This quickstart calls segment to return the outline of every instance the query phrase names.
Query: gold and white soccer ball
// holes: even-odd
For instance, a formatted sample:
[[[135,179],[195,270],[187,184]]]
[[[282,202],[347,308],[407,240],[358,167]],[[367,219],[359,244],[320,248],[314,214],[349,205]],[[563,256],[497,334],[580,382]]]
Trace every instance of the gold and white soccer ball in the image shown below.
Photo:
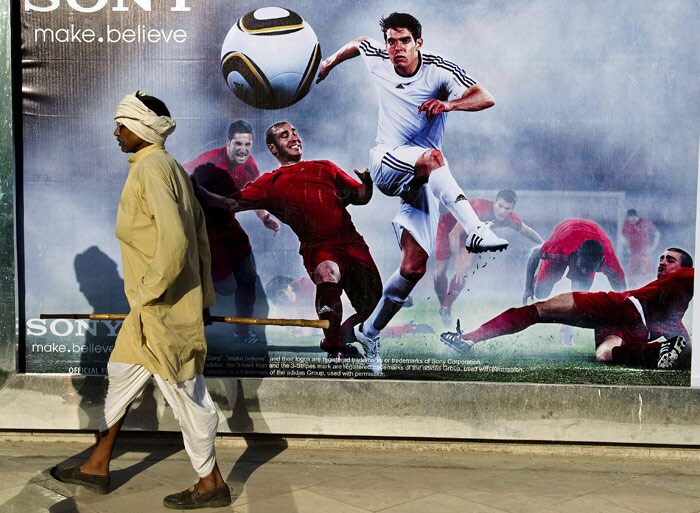
[[[265,7],[246,13],[229,31],[221,48],[221,64],[224,77],[229,87],[237,97],[249,105],[263,109],[280,109],[298,102],[308,93],[314,81],[321,59],[321,51],[315,31],[300,15],[290,10],[279,7]]]

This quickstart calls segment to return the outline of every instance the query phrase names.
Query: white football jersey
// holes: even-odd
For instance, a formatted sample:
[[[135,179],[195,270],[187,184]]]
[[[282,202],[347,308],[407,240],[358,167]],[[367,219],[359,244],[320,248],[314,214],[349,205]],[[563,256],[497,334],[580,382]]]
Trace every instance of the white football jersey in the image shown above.
[[[403,77],[397,74],[391,62],[385,45],[376,40],[368,38],[359,45],[360,52],[373,80],[378,97],[379,111],[376,143],[394,147],[402,145],[413,145],[426,148],[440,149],[446,118],[446,112],[428,121],[425,113],[418,113],[418,107],[428,99],[451,100],[461,97],[466,90],[477,82],[457,65],[435,54],[420,52],[420,61],[418,69],[413,76]]]

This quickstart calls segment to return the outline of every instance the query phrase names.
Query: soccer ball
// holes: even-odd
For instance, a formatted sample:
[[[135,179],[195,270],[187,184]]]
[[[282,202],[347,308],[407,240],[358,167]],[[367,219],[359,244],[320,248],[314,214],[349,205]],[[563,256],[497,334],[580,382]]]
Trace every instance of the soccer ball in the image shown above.
[[[280,109],[291,105],[302,99],[310,90],[321,60],[321,50],[314,30],[301,16],[290,10],[278,7],[265,7],[247,13],[230,29],[223,43],[221,53],[221,64],[224,77],[229,87],[239,99],[252,106],[264,109]]]

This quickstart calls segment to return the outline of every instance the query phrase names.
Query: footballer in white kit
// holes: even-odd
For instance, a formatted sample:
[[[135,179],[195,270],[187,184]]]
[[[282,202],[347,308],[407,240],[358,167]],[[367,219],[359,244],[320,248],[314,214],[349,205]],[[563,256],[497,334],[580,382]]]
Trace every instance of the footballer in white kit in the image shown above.
[[[421,53],[417,54],[420,61],[414,74],[409,77],[398,75],[383,43],[367,38],[359,44],[360,53],[373,79],[378,97],[379,111],[376,146],[371,149],[371,175],[378,188],[386,195],[403,197],[400,210],[393,222],[398,238],[404,228],[411,232],[418,243],[429,255],[433,252],[439,214],[439,199],[429,190],[427,181],[416,177],[416,162],[429,149],[440,149],[446,121],[446,111],[434,116],[430,119],[416,107],[431,99],[453,100],[461,97],[475,82],[458,66],[436,55]],[[461,192],[459,188],[455,193],[455,200]]]
[[[385,283],[382,297],[370,317],[354,329],[355,338],[363,345],[369,368],[378,374],[382,373],[379,339],[379,333],[399,310],[414,287],[426,271],[428,257],[432,253],[437,229],[440,202],[450,211],[468,234],[466,248],[470,252],[500,251],[506,249],[508,242],[496,236],[476,215],[462,190],[454,179],[440,147],[445,125],[446,114],[450,111],[479,111],[495,105],[492,96],[458,66],[437,55],[420,52],[423,44],[421,23],[409,13],[393,13],[379,21],[386,44],[363,36],[346,44],[322,63],[319,70],[317,82],[324,80],[336,65],[361,55],[373,79],[378,96],[379,110],[376,145],[371,151],[371,177],[385,195],[402,197],[400,209],[393,222],[402,252],[401,266]]]

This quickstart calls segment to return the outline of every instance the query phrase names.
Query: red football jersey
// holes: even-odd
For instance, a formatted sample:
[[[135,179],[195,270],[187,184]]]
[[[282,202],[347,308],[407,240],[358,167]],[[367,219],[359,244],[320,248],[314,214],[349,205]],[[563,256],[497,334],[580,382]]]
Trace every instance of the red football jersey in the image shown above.
[[[349,176],[332,162],[320,161],[303,161],[293,165],[282,167],[270,173],[266,173],[243,189],[235,197],[250,202],[256,209],[265,209],[290,227],[298,237],[302,245],[331,240],[342,241],[350,236],[356,237],[357,233],[350,216],[346,208],[351,191],[360,187],[360,183]]]
[[[603,266],[607,267],[609,271],[621,277],[624,277],[624,273],[615,253],[612,244],[604,230],[595,223],[587,220],[579,219],[568,219],[556,226],[551,236],[542,246],[541,251],[543,258],[547,259],[547,255],[561,255],[568,258],[571,254],[579,248],[584,241],[589,240],[596,240],[602,244],[604,251],[604,259]]]
[[[640,301],[646,316],[646,323],[651,334],[651,340],[663,336],[674,336],[679,333],[688,336],[682,323],[682,319],[693,296],[694,282],[694,268],[681,268],[638,289],[623,293],[635,297]]]
[[[242,164],[235,165],[228,159],[225,148],[219,148],[205,152],[195,159],[183,165],[184,169],[192,174],[200,186],[213,193],[223,196],[231,197],[251,181],[259,177],[260,173],[254,158],[250,155]],[[233,238],[239,238],[245,234],[234,215],[223,209],[208,208],[203,206],[207,226],[207,230],[211,237],[215,235],[227,235]],[[248,244],[247,240],[244,244]]]

